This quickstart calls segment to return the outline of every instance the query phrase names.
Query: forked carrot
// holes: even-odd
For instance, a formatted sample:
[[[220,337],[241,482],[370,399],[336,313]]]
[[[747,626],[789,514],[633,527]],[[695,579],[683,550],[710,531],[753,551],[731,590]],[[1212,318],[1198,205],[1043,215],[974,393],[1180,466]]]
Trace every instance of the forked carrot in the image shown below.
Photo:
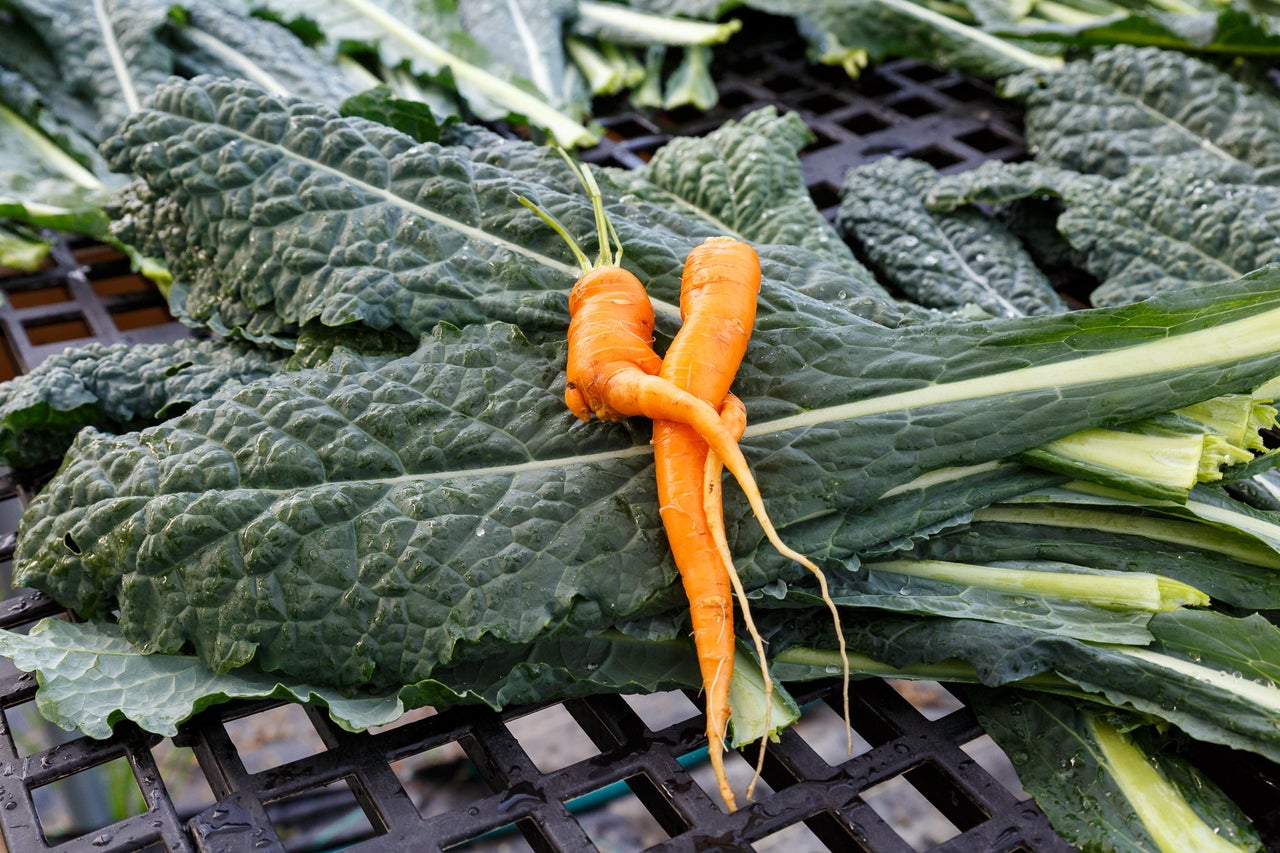
[[[723,400],[719,420],[733,431],[734,450],[745,426],[745,408],[728,392],[747,348],[754,324],[761,277],[758,255],[748,243],[727,237],[707,239],[689,252],[683,272],[680,302],[682,326],[664,356],[660,376],[708,401]],[[756,629],[725,535],[720,487],[722,457],[715,448],[705,457],[703,483],[704,516],[714,544],[740,602],[744,623],[760,658],[766,693],[766,708],[771,708],[772,688],[761,637]],[[838,611],[829,595],[825,575],[812,561],[775,541],[777,550],[806,567],[816,577],[835,626],[844,666],[845,719],[848,723],[848,665]],[[763,762],[762,747],[755,776],[746,791],[749,798]],[[767,517],[756,513],[768,534]],[[848,747],[852,748],[852,734],[849,728]],[[766,715],[765,730],[771,728]]]
[[[574,252],[584,273],[571,289],[565,401],[577,418],[616,419],[640,415],[655,421],[655,452],[660,503],[669,541],[687,592],[707,701],[708,734],[717,775],[728,808],[735,806],[722,761],[724,731],[730,711],[727,698],[734,643],[730,578],[737,579],[718,512],[718,543],[708,526],[703,492],[709,482],[706,464],[709,451],[735,476],[767,538],[780,552],[816,573],[827,601],[825,578],[815,564],[783,543],[771,523],[758,488],[737,442],[739,434],[726,428],[711,401],[724,401],[743,355],[753,324],[760,269],[753,249],[735,241],[709,240],[707,253],[720,259],[718,249],[749,252],[750,264],[728,263],[734,273],[747,270],[746,298],[712,299],[700,294],[701,286],[691,286],[688,315],[664,362],[652,349],[653,309],[639,280],[619,266],[621,245],[604,211],[601,194],[588,167],[565,158],[590,193],[601,247],[594,266],[557,220],[523,197],[519,199],[558,232]],[[725,280],[743,290],[741,275],[720,275],[719,261],[702,265],[694,251],[685,276],[709,269],[708,281]],[[699,317],[721,317],[711,325],[695,321]],[[764,649],[756,632],[757,649]]]

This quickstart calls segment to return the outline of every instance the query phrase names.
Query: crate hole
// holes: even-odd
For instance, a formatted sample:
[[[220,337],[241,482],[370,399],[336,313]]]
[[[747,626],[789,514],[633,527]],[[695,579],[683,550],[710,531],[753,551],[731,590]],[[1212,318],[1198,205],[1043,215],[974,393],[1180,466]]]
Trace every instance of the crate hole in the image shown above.
[[[793,728],[809,746],[825,761],[834,768],[853,757],[864,754],[872,749],[872,745],[855,730],[852,734],[852,755],[848,751],[848,731],[841,713],[824,702],[817,702],[805,707],[800,719]]]
[[[506,722],[507,727],[517,739],[539,771],[549,773],[601,753],[563,705],[554,705]]]
[[[95,267],[114,262],[127,260],[126,256],[116,249],[106,244],[94,242],[89,242],[74,249],[72,253],[78,264],[90,267]]]
[[[322,752],[325,748],[309,718],[300,705],[286,704],[240,718],[227,721],[225,727],[249,773],[255,773]]]
[[[757,104],[757,98],[749,91],[738,88],[726,88],[719,93],[719,106],[731,111],[736,111],[744,107]]]
[[[937,90],[955,100],[965,102],[982,101],[991,98],[993,93],[989,90],[969,81],[962,81],[941,88]]]
[[[803,823],[795,823],[752,843],[750,848],[760,853],[796,853],[796,851],[819,851],[829,849],[816,834]]]
[[[873,98],[881,98],[899,91],[899,86],[892,80],[886,76],[874,73],[869,73],[860,78],[857,87],[861,94]]]
[[[813,130],[813,141],[810,142],[801,149],[800,154],[802,158],[807,155],[835,145],[839,142],[819,130]]]
[[[22,324],[31,345],[36,346],[91,337],[92,332],[85,318],[78,314],[74,314]]]
[[[845,90],[852,86],[854,81],[841,65],[835,64],[827,65],[813,65],[807,69],[807,73],[816,81],[840,90]]]
[[[897,69],[897,73],[904,77],[920,82],[926,82],[944,76],[947,72],[935,66],[924,64],[910,64]]]
[[[649,694],[626,695],[624,699],[650,730],[656,732],[675,724],[697,716],[702,711],[682,691],[667,691]]]
[[[13,308],[19,310],[44,305],[54,304],[71,301],[72,295],[65,284],[56,284],[48,286],[30,289],[17,289],[6,291],[3,298]]]
[[[919,118],[941,111],[940,107],[932,101],[921,96],[912,96],[889,105],[898,113],[911,118]]]
[[[665,126],[678,128],[681,135],[702,135],[714,128],[714,125],[699,129],[691,132],[689,127],[701,119],[705,119],[708,115],[697,107],[690,105],[685,105],[662,112]]]
[[[755,773],[755,766],[735,750],[730,749],[724,753],[725,774],[732,788],[740,808],[748,803],[745,792]],[[687,756],[682,762],[689,770],[690,775],[722,811],[726,810],[713,769],[703,750],[703,754],[697,756],[695,760],[690,760],[694,756]],[[752,797],[758,801],[775,792],[762,778],[756,784]],[[755,755],[755,749],[750,749],[751,754]]]
[[[338,849],[379,835],[369,820],[346,779],[338,779],[316,788],[308,789],[292,796],[266,805],[266,813],[281,842],[292,853],[316,853]]]
[[[164,325],[175,320],[164,305],[154,305],[109,312],[111,317],[118,330],[123,331]]]
[[[915,789],[919,791],[954,825],[963,831],[978,825],[988,819],[989,815],[966,794],[957,779],[932,762],[927,762],[902,774]]]
[[[845,100],[829,92],[819,92],[812,95],[801,98],[795,102],[798,107],[814,113],[822,114],[831,112],[849,105]]]
[[[164,740],[151,749],[152,755],[169,796],[180,814],[196,814],[216,804],[217,800],[194,754],[190,749],[175,746],[172,741]]]
[[[426,818],[461,808],[489,796],[492,792],[458,742],[452,742],[391,762],[390,766],[422,817]]]
[[[963,162],[964,158],[952,152],[937,146],[931,146],[924,149],[910,152],[908,156],[926,162],[940,170]]]
[[[1009,791],[1019,801],[1030,799],[1030,795],[1024,789],[1012,763],[1004,752],[989,735],[984,735],[960,745],[961,749],[975,762]]]
[[[153,284],[143,277],[138,275],[122,275],[90,280],[91,288],[100,297],[105,298],[130,294],[139,294],[154,291],[158,294]]]
[[[146,805],[127,759],[119,758],[85,769],[32,791],[38,819],[45,837],[55,844],[62,840],[91,835],[114,823],[142,813],[146,810]]]
[[[21,372],[9,344],[6,336],[0,334],[0,381],[6,381],[15,377]]]
[[[762,83],[777,93],[783,93],[798,90],[803,90],[809,88],[809,84],[804,80],[791,74],[784,73],[766,77]]]
[[[890,679],[886,682],[929,721],[940,719],[964,707],[961,701],[937,682],[894,679]]]
[[[808,192],[816,207],[821,210],[838,205],[840,201],[840,194],[838,189],[829,183],[821,182],[808,187]]]
[[[654,787],[644,775],[625,779],[566,802],[567,806],[597,849],[602,850],[646,849],[669,839],[669,835],[633,790],[631,785]]]
[[[72,741],[79,737],[78,732],[67,731],[48,722],[37,710],[35,703],[31,701],[7,708],[5,714],[14,743],[19,755],[28,758]],[[5,659],[6,671],[17,672],[9,660]],[[31,626],[27,625],[18,630],[25,634]]]
[[[984,154],[993,152],[1016,144],[1004,135],[989,128],[982,128],[973,132],[956,137],[958,141]]]
[[[898,776],[863,790],[859,796],[915,851],[925,851],[959,835],[960,830],[903,776]]]
[[[860,136],[866,136],[889,127],[890,123],[869,112],[861,112],[839,121],[839,125]]]

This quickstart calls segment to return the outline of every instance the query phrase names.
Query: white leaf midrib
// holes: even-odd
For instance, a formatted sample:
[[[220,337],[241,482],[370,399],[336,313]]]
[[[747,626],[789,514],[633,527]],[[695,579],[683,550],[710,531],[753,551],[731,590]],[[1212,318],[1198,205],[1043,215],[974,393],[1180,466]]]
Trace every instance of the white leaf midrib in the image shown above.
[[[127,62],[121,50],[109,15],[106,9],[106,0],[93,0],[93,12],[102,36],[103,46],[110,60],[111,66],[120,88],[121,93],[129,113],[136,113],[141,108],[141,101],[129,71]]]
[[[1220,325],[1061,362],[1053,362],[947,383],[941,383],[808,411],[753,424],[744,432],[744,439],[768,436],[891,412],[997,396],[1079,386],[1157,374],[1167,374],[1199,366],[1237,362],[1266,355],[1280,354],[1280,307]],[[597,465],[650,456],[653,448],[646,444],[606,451],[526,460],[513,463],[345,481],[331,481],[326,485],[340,485],[344,482],[393,486],[417,482],[493,476],[516,476],[528,472]],[[254,491],[290,493],[297,489],[254,489]],[[1204,359],[1204,352],[1214,353],[1214,359]]]
[[[555,259],[478,227],[470,225],[413,202],[389,190],[367,182],[337,168],[305,156],[285,145],[250,135],[238,128],[219,124],[228,132],[249,143],[276,151],[284,158],[299,162],[316,171],[327,174],[381,201],[461,234],[469,239],[520,255],[548,268],[565,274],[568,278],[565,289],[582,274],[580,268]],[[678,306],[660,299],[650,299],[657,313],[678,319],[681,315]]]

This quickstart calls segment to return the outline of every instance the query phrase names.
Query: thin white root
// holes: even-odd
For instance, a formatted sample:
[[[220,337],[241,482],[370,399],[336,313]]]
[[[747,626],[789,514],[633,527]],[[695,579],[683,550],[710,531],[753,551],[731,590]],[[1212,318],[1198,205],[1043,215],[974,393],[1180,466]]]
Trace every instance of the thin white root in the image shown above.
[[[799,563],[812,573],[818,581],[822,597],[830,612],[837,638],[842,665],[843,716],[846,727],[846,738],[847,754],[852,755],[853,747],[849,690],[850,680],[850,666],[844,637],[837,606],[830,596],[826,577],[820,568],[807,557],[786,545],[781,539],[769,518],[757,489],[754,495],[743,486],[750,505],[768,540],[782,555]]]

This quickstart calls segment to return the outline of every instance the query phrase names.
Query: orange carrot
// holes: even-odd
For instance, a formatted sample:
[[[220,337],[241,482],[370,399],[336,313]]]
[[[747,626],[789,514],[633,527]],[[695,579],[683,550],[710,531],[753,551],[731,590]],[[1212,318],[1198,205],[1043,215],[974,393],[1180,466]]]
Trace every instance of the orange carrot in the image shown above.
[[[653,442],[659,506],[666,534],[689,604],[691,626],[703,685],[708,753],[725,803],[730,812],[737,807],[723,767],[724,733],[730,716],[729,689],[734,662],[733,591],[718,548],[708,529],[702,494],[704,465],[709,449],[692,427],[673,421],[655,421]]]
[[[720,463],[734,475],[769,541],[784,555],[801,563],[817,576],[839,629],[838,615],[827,594],[825,578],[815,564],[782,543],[767,514],[757,486],[737,442],[746,418],[735,422],[727,409],[728,429],[714,405],[725,400],[752,331],[760,276],[758,260],[750,246],[728,238],[712,239],[689,254],[681,301],[684,323],[664,361],[652,351],[653,309],[639,280],[619,266],[622,248],[603,210],[602,197],[588,168],[576,166],[566,158],[591,195],[600,242],[599,257],[593,266],[560,223],[523,197],[519,200],[545,220],[572,248],[584,273],[571,289],[565,400],[571,411],[580,419],[643,416],[655,421],[655,452],[660,506],[668,539],[688,595],[696,645],[707,698],[707,720],[712,759],[726,804],[732,810],[735,802],[723,769],[724,730],[730,712],[727,695],[733,660],[734,639],[730,585],[736,585],[746,604],[725,537],[718,501]],[[714,491],[715,532],[708,524],[707,487]],[[748,621],[759,651],[767,685],[771,688],[759,635]],[[709,469],[709,453],[719,462]]]
[[[750,244],[728,237],[708,238],[689,253],[684,269],[680,301],[682,326],[664,356],[660,376],[708,401],[723,400],[719,414],[722,424],[732,431],[732,450],[740,454],[736,443],[746,425],[745,408],[728,391],[745,354],[754,323],[761,276],[758,257]],[[739,599],[745,625],[756,646],[766,692],[765,730],[768,735],[772,688],[762,640],[754,625],[745,593],[733,563],[724,528],[720,488],[722,452],[713,444],[703,463],[703,520],[731,585]],[[779,542],[762,507],[756,510],[756,515],[769,538],[781,553],[801,563],[815,575],[831,612],[845,666],[845,715],[848,720],[848,668],[838,611],[829,596],[825,576],[814,563]],[[732,645],[729,641],[729,665],[719,671],[726,684],[732,673]],[[763,742],[755,776],[747,789],[749,798],[763,763]],[[751,501],[754,482],[745,483],[729,465]],[[714,749],[724,736],[712,737],[710,712],[708,714],[708,735]],[[728,783],[720,777],[722,792]],[[655,421],[655,434],[662,424]],[[709,691],[708,709],[713,705]]]
[[[766,734],[769,728],[772,686],[761,637],[755,627],[723,531],[718,463],[714,481],[707,476],[707,465],[718,458],[691,426],[667,420],[654,421],[655,460],[662,517],[691,608],[691,619],[703,682],[709,757],[726,807],[732,812],[737,804],[724,767],[725,734],[731,712],[728,696],[734,666],[735,640],[732,595],[737,594],[742,615],[755,644],[766,689]],[[710,403],[721,401],[719,417],[735,444],[746,425],[745,407],[729,390],[745,352],[754,322],[760,278],[758,257],[749,245],[729,238],[713,238],[694,248],[685,259],[680,300],[682,326],[664,356],[660,377]],[[703,493],[707,487],[714,489],[714,497]],[[748,800],[754,787],[754,778],[747,791]],[[763,742],[759,758],[763,762]]]
[[[745,629],[753,642],[759,663],[765,696],[763,721],[755,772],[746,789],[747,800],[752,798],[755,785],[762,774],[767,741],[772,729],[772,700],[774,684],[769,670],[764,640],[755,625],[746,591],[735,566],[724,525],[721,481],[722,465],[714,453],[706,451],[704,457],[702,491],[706,529],[739,603]],[[747,421],[745,404],[730,392],[720,407],[721,421],[736,439],[740,439],[745,429]],[[724,722],[719,720],[718,737],[711,737],[711,716],[708,712],[708,734],[710,750],[723,749],[722,741]],[[723,771],[723,762],[713,759],[713,766],[722,789],[722,795],[728,786]],[[732,643],[730,643],[730,669],[717,674],[723,679],[727,689],[732,673]],[[731,790],[727,802],[732,812]]]
[[[653,351],[654,310],[644,287],[633,274],[618,266],[604,266],[585,273],[571,289],[569,303],[571,320],[568,335],[570,343],[567,363],[565,401],[571,412],[585,421],[593,413],[605,420],[623,416],[612,409],[611,396],[619,375],[637,371],[642,375],[657,375],[663,360]]]
[[[756,775],[746,791],[749,800],[764,759],[764,739],[769,735],[772,706],[771,697],[773,685],[762,639],[752,619],[746,593],[737,574],[725,536],[720,500],[720,470],[718,460],[692,428],[669,420],[654,423],[655,458],[661,514],[690,605],[691,621],[704,689],[708,754],[727,810],[736,810],[735,798],[724,769],[725,732],[731,712],[728,696],[735,658],[735,637],[731,595],[737,596],[747,631],[755,644],[766,694],[765,715]],[[738,398],[728,393],[720,410],[721,421],[736,440],[746,426],[746,409]],[[714,464],[714,475],[707,474],[707,466]]]

